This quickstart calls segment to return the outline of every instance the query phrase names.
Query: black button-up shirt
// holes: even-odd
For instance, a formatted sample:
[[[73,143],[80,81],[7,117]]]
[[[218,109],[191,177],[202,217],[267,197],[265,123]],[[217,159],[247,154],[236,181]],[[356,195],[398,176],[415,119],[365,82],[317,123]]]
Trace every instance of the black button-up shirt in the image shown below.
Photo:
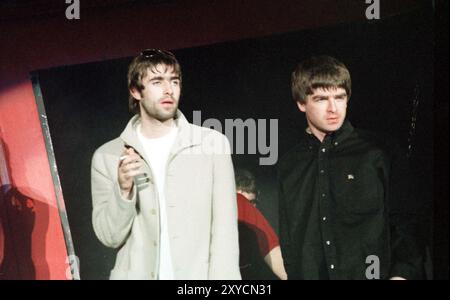
[[[407,278],[418,278],[422,276],[422,248],[418,244],[415,212],[411,210],[406,159],[394,146],[370,133],[354,129],[347,120],[338,131],[325,137],[322,143],[312,133],[306,133],[301,142],[281,159],[279,165],[280,203],[280,242],[289,279],[357,279],[388,278],[392,276],[401,276]]]

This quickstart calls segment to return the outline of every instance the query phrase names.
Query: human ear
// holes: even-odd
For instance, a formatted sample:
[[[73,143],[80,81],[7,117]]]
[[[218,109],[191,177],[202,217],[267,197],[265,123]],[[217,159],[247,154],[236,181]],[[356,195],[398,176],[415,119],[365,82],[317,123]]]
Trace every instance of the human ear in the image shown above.
[[[298,107],[299,110],[303,112],[307,111],[306,110],[306,104],[304,103],[299,102],[301,101],[297,101],[296,103]]]
[[[141,100],[142,98],[141,92],[139,91],[135,88],[131,88],[129,91],[132,96],[137,100]]]

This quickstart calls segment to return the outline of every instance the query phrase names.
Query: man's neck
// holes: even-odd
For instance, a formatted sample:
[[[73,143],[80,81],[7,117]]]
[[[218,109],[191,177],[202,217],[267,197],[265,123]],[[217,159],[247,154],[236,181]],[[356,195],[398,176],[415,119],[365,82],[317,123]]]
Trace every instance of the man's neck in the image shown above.
[[[312,134],[322,143],[324,139],[327,134],[327,133],[320,131],[315,128],[311,126],[310,125],[307,129],[307,133],[308,132]]]
[[[172,118],[162,121],[149,117],[142,117],[141,115],[141,132],[143,136],[150,139],[159,138],[169,133],[174,126],[176,126],[175,122],[176,121]]]

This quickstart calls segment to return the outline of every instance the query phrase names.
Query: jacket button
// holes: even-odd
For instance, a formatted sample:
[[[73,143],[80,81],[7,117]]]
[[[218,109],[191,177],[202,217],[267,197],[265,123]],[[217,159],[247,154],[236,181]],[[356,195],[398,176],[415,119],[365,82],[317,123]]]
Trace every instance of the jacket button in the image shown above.
[[[153,241],[153,245],[156,246],[157,246],[157,242],[155,241]]]
[[[156,215],[156,209],[151,209],[151,213],[152,215]]]
[[[154,272],[151,272],[151,278],[154,279],[155,277],[155,276]]]

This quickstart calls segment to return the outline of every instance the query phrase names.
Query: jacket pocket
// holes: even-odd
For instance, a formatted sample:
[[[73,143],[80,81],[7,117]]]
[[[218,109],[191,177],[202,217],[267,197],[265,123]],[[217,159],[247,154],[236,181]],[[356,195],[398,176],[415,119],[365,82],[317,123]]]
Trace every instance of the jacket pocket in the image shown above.
[[[374,213],[383,208],[383,203],[384,195],[382,182],[378,177],[375,170],[368,168],[362,168],[355,171],[347,170],[343,170],[334,175],[334,187],[332,184],[331,189],[334,193],[337,209],[339,211],[355,214],[365,214]]]

